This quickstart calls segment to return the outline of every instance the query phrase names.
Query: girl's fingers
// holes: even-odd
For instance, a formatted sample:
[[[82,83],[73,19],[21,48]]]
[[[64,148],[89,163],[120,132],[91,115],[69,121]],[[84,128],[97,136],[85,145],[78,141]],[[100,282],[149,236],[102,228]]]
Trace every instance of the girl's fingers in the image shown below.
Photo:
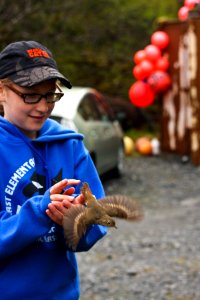
[[[80,184],[81,181],[76,179],[68,179],[67,187],[68,186],[72,185],[76,185]]]
[[[73,187],[69,187],[71,188],[66,189],[63,194],[64,195],[71,195],[75,192],[75,188]]]
[[[73,204],[84,204],[85,202],[84,196],[81,194],[75,198],[73,202]]]
[[[48,209],[46,211],[47,215],[56,223],[60,225],[62,225],[63,218],[63,214],[52,204],[51,203],[48,205]]]
[[[52,186],[50,190],[50,194],[61,194],[66,187],[72,185],[76,185],[80,184],[80,180],[72,179],[64,179],[60,181]]]
[[[67,200],[63,200],[62,205],[63,203],[63,207],[68,209],[73,205],[72,202],[71,202]]]
[[[69,209],[72,205],[73,204],[69,201],[67,200],[66,199],[64,204],[64,200],[62,203],[57,201],[54,201],[50,204],[53,205],[54,205],[54,206],[60,213],[65,214],[68,208]]]
[[[66,186],[68,182],[68,180],[66,179],[62,179],[64,180],[60,181],[52,186],[50,190],[50,194],[60,194],[62,191]]]
[[[60,225],[60,223],[57,223],[57,219],[51,211],[52,210],[48,209],[47,208],[46,213],[51,220]]]
[[[59,194],[54,194],[50,196],[51,201],[56,201],[63,202],[61,201],[66,200],[72,202],[73,202],[74,198],[75,197],[67,195]]]

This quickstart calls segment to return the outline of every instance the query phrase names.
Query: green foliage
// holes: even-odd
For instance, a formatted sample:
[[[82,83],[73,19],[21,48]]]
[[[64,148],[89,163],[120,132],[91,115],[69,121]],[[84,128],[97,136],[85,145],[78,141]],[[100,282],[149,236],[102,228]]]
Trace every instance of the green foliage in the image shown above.
[[[126,132],[125,131],[125,135],[129,137],[135,142],[141,137],[146,137],[150,139],[157,138],[159,138],[159,134],[158,132],[154,132],[148,131],[148,130],[144,128],[144,129],[137,130],[135,129],[131,129]]]
[[[133,54],[150,43],[150,36],[156,30],[158,23],[159,17],[176,18],[178,7],[177,1],[173,0],[164,1],[153,0],[149,1],[143,0],[138,1],[118,0],[101,0],[97,1],[87,0],[69,0],[65,1],[61,0],[45,0],[41,1],[37,0],[19,0],[16,2],[12,0],[2,0],[0,11],[0,44],[2,48],[8,43],[17,40],[36,40],[44,44],[51,49],[57,61],[59,68],[71,81],[73,85],[92,86],[107,94],[119,96],[127,98],[128,90],[134,79],[132,75],[133,61]]]

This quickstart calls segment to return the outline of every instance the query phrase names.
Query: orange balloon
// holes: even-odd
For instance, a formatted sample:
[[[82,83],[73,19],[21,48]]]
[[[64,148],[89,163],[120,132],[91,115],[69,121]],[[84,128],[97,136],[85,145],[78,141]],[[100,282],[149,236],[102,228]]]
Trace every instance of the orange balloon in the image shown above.
[[[150,139],[146,137],[141,137],[139,138],[138,138],[135,144],[135,147],[138,152],[143,155],[148,155],[152,154],[152,145]]]

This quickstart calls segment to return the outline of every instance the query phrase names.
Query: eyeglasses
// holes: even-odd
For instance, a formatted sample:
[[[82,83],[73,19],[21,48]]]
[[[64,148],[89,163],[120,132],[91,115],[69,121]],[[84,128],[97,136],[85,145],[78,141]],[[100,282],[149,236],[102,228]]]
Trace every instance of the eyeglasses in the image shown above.
[[[35,104],[39,102],[42,98],[45,98],[47,102],[48,103],[52,104],[58,101],[62,98],[64,94],[58,85],[56,85],[56,88],[60,91],[58,92],[49,92],[45,94],[31,93],[22,93],[17,90],[13,87],[9,86],[11,85],[6,85],[7,87],[23,99],[24,102],[28,104]]]

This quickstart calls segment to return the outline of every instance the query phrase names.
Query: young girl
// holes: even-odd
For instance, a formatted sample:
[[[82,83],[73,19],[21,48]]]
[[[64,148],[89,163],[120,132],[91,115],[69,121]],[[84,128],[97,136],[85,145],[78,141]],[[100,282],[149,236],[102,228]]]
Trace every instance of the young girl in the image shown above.
[[[80,183],[84,181],[88,182],[97,198],[104,197],[104,191],[96,170],[88,152],[83,143],[83,136],[73,131],[65,129],[57,123],[49,118],[55,104],[63,95],[58,81],[71,89],[71,83],[59,71],[50,51],[42,45],[34,41],[23,41],[10,44],[0,53],[0,103],[3,108],[3,114],[0,118],[0,166],[1,174],[0,181],[1,185],[0,194],[0,288],[2,300],[22,299],[47,300],[67,300],[79,298],[79,279],[75,254],[68,249],[64,239],[62,224],[63,215],[69,207],[83,202],[83,197],[80,193]],[[107,233],[103,226],[93,225],[88,230],[80,242],[76,251],[87,251],[102,237]]]

